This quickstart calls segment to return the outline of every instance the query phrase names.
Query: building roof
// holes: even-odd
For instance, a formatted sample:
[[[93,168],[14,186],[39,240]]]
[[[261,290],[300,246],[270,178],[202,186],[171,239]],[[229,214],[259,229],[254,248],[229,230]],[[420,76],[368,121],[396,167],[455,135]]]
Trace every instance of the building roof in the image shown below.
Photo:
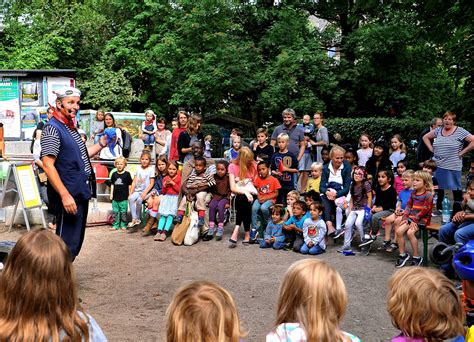
[[[4,70],[0,69],[0,76],[24,76],[22,77],[31,76],[35,76],[62,75],[73,77],[77,76],[76,75],[76,69],[28,69],[24,70],[18,69]]]

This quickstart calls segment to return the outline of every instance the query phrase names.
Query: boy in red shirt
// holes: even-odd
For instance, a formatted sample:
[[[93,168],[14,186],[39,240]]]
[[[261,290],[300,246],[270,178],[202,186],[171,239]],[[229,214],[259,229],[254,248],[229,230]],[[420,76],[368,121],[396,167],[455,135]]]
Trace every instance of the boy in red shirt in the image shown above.
[[[270,218],[270,207],[274,205],[278,196],[278,192],[281,187],[280,182],[274,177],[270,175],[270,165],[268,161],[260,161],[257,167],[258,174],[253,183],[258,192],[257,199],[253,202],[252,209],[252,227],[250,235],[250,242],[255,243],[257,236],[257,224],[259,211],[261,211],[263,219],[262,224],[265,228]]]

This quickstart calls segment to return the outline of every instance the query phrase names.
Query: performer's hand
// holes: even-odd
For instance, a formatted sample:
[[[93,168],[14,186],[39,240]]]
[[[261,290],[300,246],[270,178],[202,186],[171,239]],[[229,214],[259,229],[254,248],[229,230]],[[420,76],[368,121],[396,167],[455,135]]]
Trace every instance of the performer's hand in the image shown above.
[[[102,146],[106,146],[107,144],[107,137],[106,135],[102,135],[99,140],[100,145]]]
[[[77,207],[73,197],[68,193],[63,196],[62,197],[62,203],[64,208],[68,214],[71,214],[76,215],[77,213]]]

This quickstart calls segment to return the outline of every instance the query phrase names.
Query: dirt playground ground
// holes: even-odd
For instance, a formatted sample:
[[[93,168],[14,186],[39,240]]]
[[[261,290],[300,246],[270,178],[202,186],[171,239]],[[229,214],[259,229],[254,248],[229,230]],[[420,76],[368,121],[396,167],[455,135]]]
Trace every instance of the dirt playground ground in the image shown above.
[[[223,241],[200,242],[190,247],[176,247],[169,241],[155,243],[151,237],[144,238],[139,234],[129,234],[112,231],[107,227],[87,228],[85,242],[81,253],[74,263],[78,278],[80,298],[85,309],[96,319],[110,341],[165,341],[165,311],[175,291],[182,285],[195,280],[206,280],[215,281],[230,291],[236,301],[243,325],[248,332],[248,341],[264,341],[266,333],[271,330],[280,281],[289,265],[305,256],[291,252],[259,249],[256,245],[244,246],[239,242],[237,249],[229,249],[226,242],[229,236],[229,225]],[[349,292],[349,302],[342,328],[358,336],[364,341],[385,341],[396,334],[386,310],[387,279],[394,273],[395,256],[377,250],[368,256],[344,256],[336,252],[337,247],[329,246],[326,253],[316,257],[327,261],[341,273]],[[0,233],[0,240],[16,240],[26,229]]]

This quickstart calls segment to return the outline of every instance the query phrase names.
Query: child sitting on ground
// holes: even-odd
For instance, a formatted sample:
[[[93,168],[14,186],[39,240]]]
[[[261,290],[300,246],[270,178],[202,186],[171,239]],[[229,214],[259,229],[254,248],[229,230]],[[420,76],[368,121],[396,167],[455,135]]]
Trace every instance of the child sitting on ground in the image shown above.
[[[364,247],[372,244],[376,239],[382,222],[382,218],[389,216],[394,212],[397,199],[397,195],[395,189],[391,184],[393,183],[393,172],[389,169],[379,170],[377,174],[378,185],[376,188],[375,202],[371,209],[371,213],[372,215],[370,223],[370,230],[369,234],[366,234],[359,245],[359,247]],[[366,252],[365,247],[362,251]]]
[[[111,179],[110,199],[112,202],[112,208],[114,217],[113,228],[116,230],[126,230],[127,224],[128,199],[133,181],[129,172],[124,170],[127,164],[127,160],[123,156],[119,156],[114,163],[117,171],[112,174]]]
[[[360,339],[344,331],[339,328],[345,313],[347,304],[347,293],[345,285],[339,273],[332,267],[325,262],[317,259],[303,259],[292,264],[286,273],[280,286],[275,323],[273,329],[266,337],[266,342],[301,341],[360,342]]]
[[[159,205],[162,197],[163,179],[167,175],[168,161],[167,157],[161,154],[156,161],[156,165],[157,173],[155,177],[155,182],[153,188],[150,193],[150,196],[147,200],[147,205],[149,217],[143,230],[142,236],[148,236],[152,235],[155,230],[156,226]]]
[[[260,248],[266,248],[281,249],[285,247],[285,236],[283,232],[283,217],[285,213],[285,208],[281,205],[277,204],[270,207],[271,215],[271,220],[267,224],[265,231],[263,240],[260,243]]]
[[[309,211],[310,217],[305,220],[303,224],[303,235],[304,243],[301,247],[300,252],[303,254],[308,254],[315,255],[324,253],[326,248],[325,237],[327,230],[325,222],[321,219],[321,215],[324,209],[323,205],[319,202],[312,202],[309,207]]]
[[[460,342],[464,341],[465,329],[463,325],[464,319],[464,312],[461,300],[453,283],[439,272],[433,269],[416,267],[398,270],[390,279],[388,285],[389,289],[387,307],[393,325],[401,331],[400,335],[391,339],[392,342],[409,342],[442,341]]]
[[[430,224],[432,207],[433,207],[432,182],[430,174],[424,171],[416,171],[413,177],[413,191],[410,196],[404,212],[403,217],[399,224],[395,226],[396,239],[400,250],[400,254],[396,263],[396,267],[403,267],[410,258],[410,256],[405,250],[405,240],[404,235],[407,234],[412,248],[413,254],[412,266],[418,266],[422,264],[423,258],[418,253],[418,241],[415,234],[419,229],[419,224],[426,226]]]
[[[198,227],[201,229],[204,225],[204,221],[206,209],[206,199],[209,188],[215,185],[215,181],[214,176],[206,172],[206,159],[202,157],[194,157],[195,166],[186,182],[182,184],[181,189],[183,197],[178,208],[177,222],[181,223],[183,217],[185,212],[186,202],[190,202],[195,201],[199,219],[198,222]]]
[[[292,215],[293,217],[293,204],[300,200],[300,193],[294,189],[287,194],[287,204],[285,208],[285,214],[283,218],[284,221],[288,220]]]
[[[323,170],[323,166],[322,163],[315,162],[311,164],[311,176],[308,181],[307,183],[306,192],[308,192],[312,190],[319,193],[320,191],[320,187],[321,175]]]
[[[148,109],[145,113],[145,119],[142,124],[141,128],[143,136],[142,139],[144,141],[145,149],[147,149],[151,151],[155,142],[155,133],[156,133],[158,129],[155,120],[155,116],[153,111]]]
[[[250,234],[250,241],[255,242],[258,232],[258,218],[259,212],[261,212],[263,221],[262,226],[266,225],[270,219],[270,207],[274,205],[278,196],[279,190],[281,186],[277,179],[270,175],[269,162],[267,161],[258,162],[257,169],[258,174],[253,183],[258,192],[257,197],[252,206],[252,226]]]
[[[399,248],[396,242],[392,243],[391,238],[392,225],[398,226],[403,217],[404,210],[413,190],[412,186],[414,171],[412,170],[406,170],[402,175],[401,179],[404,187],[400,192],[398,196],[395,212],[385,218],[385,222],[384,226],[385,232],[385,236],[383,244],[378,249],[384,249],[390,253]]]
[[[176,161],[170,161],[168,165],[167,174],[163,179],[162,196],[158,210],[160,217],[157,229],[157,233],[154,238],[155,241],[165,241],[169,234],[174,217],[176,214],[176,209],[178,201],[179,191],[181,184],[181,176],[178,170],[178,165]]]
[[[283,227],[286,238],[288,244],[288,248],[296,252],[300,252],[301,247],[304,243],[303,236],[303,225],[305,220],[310,217],[308,212],[307,214],[307,208],[306,203],[298,199],[293,205],[293,215],[285,222]]]
[[[229,176],[227,172],[228,166],[228,162],[224,160],[221,160],[216,163],[216,174],[214,174],[215,185],[211,187],[210,193],[212,194],[212,199],[209,205],[209,229],[207,233],[203,238],[204,241],[208,241],[212,239],[215,232],[217,241],[222,240],[224,229],[225,213],[226,209],[230,208],[230,193],[231,193],[229,180]],[[217,232],[215,229],[216,214],[218,214],[218,223]]]
[[[243,341],[247,334],[241,329],[239,317],[235,303],[231,295],[222,287],[214,283],[206,281],[199,281],[188,284],[177,291],[172,300],[166,312],[166,341],[171,342],[189,342],[200,341],[205,342],[216,341],[223,341],[236,342]]]
[[[279,151],[272,156],[271,164],[272,174],[279,180],[281,187],[277,200],[277,203],[282,204],[286,204],[286,196],[290,191],[295,189],[294,185],[295,185],[293,177],[298,173],[298,161],[295,155],[288,150],[289,135],[285,133],[278,134],[277,140]]]
[[[365,207],[367,206],[370,208],[372,204],[372,191],[371,184],[367,179],[367,172],[362,167],[356,166],[353,172],[352,179],[353,179],[350,190],[350,195],[349,214],[347,217],[344,232],[344,242],[342,248],[337,251],[341,253],[351,250],[351,244],[353,236],[353,226],[355,225],[359,233],[360,238],[363,238],[364,234],[364,229]]]

